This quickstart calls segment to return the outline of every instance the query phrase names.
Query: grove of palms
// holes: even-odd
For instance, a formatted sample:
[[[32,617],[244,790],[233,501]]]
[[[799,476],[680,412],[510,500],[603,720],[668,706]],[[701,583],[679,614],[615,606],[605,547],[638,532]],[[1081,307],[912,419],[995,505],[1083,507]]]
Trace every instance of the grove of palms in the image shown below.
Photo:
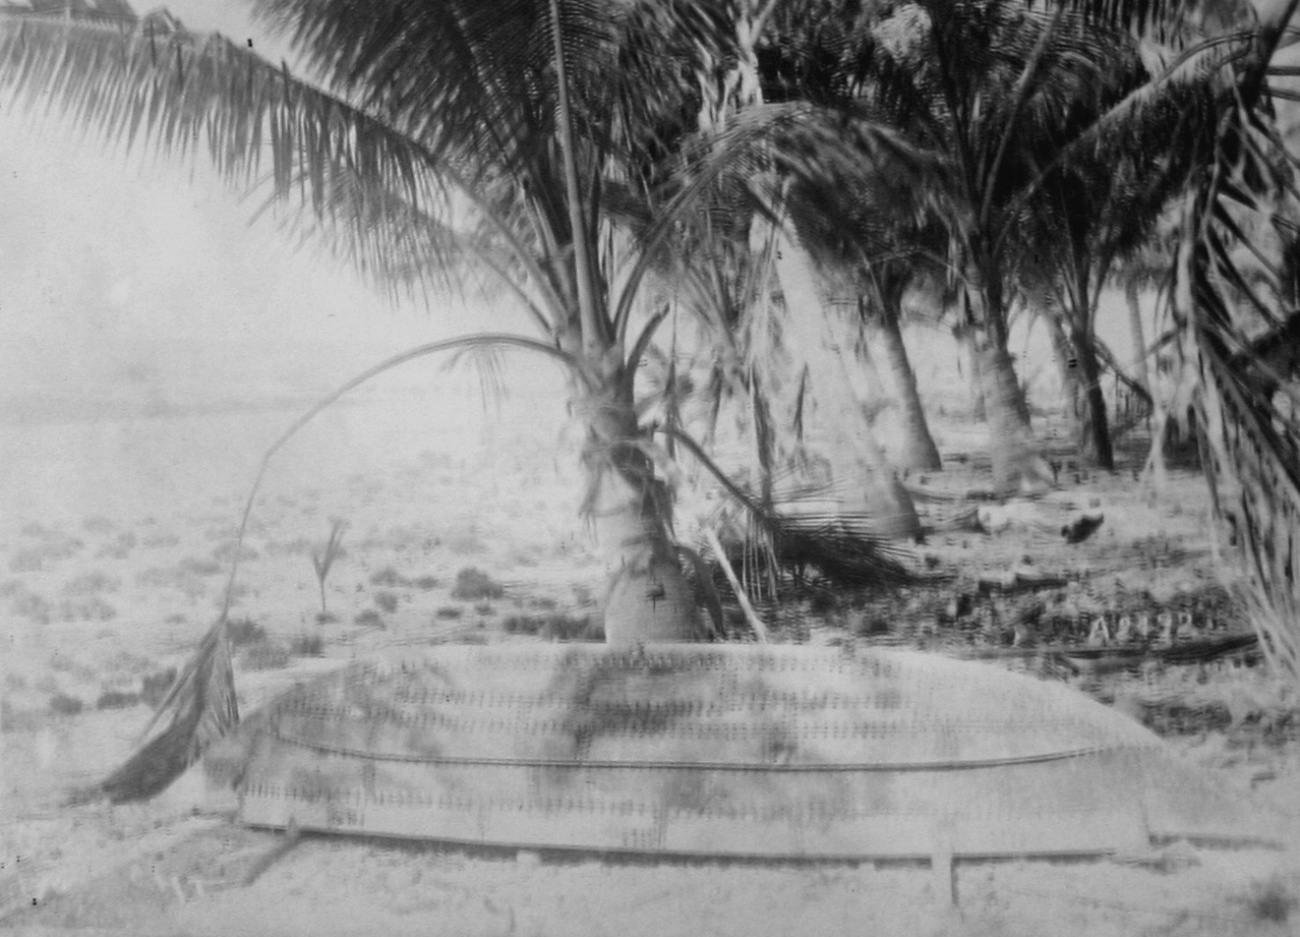
[[[1100,289],[1137,267],[1157,231],[1175,230],[1169,268],[1170,346],[1182,357],[1217,513],[1232,520],[1260,634],[1273,661],[1294,673],[1300,660],[1300,481],[1292,372],[1260,374],[1249,349],[1294,317],[1293,159],[1276,115],[1286,73],[1268,76],[1297,0],[1211,13],[1174,4],[1022,3],[1011,0],[499,0],[255,0],[255,10],[301,53],[306,79],[221,36],[192,34],[162,12],[139,18],[125,4],[70,1],[0,4],[0,85],[5,101],[52,101],[103,138],[187,159],[208,159],[241,190],[269,177],[268,194],[294,226],[389,290],[423,296],[452,284],[491,280],[529,328],[435,344],[419,353],[493,345],[547,356],[567,372],[572,410],[585,426],[583,511],[593,524],[606,567],[605,638],[615,644],[697,640],[703,633],[673,525],[672,450],[645,407],[641,362],[665,341],[663,326],[674,313],[698,318],[729,392],[748,400],[760,474],[797,448],[792,429],[809,394],[836,427],[832,458],[840,486],[861,487],[856,505],[888,535],[916,535],[915,513],[896,470],[940,467],[899,330],[903,292],[925,277],[945,285],[979,368],[996,491],[1036,493],[1051,485],[1008,345],[1012,297],[1035,297],[1078,363],[1079,449],[1103,468],[1113,467],[1094,326]],[[873,437],[870,414],[833,397],[841,377],[821,344],[832,290],[855,294],[857,314],[878,327],[912,432],[896,466]],[[767,329],[792,352],[779,360],[754,338]],[[657,390],[677,413],[686,385],[670,381]]]

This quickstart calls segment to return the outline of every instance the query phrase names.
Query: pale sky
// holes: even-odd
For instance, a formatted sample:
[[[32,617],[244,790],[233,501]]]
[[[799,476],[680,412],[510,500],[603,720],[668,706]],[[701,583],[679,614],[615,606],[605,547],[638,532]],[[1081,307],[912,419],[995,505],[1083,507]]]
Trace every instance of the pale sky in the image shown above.
[[[296,247],[267,220],[248,226],[261,197],[244,198],[218,181],[200,158],[196,170],[147,155],[129,159],[55,122],[19,117],[0,97],[0,399],[36,394],[79,396],[122,382],[159,381],[201,394],[244,381],[258,383],[289,369],[329,387],[390,353],[421,342],[480,329],[527,328],[526,321],[502,300],[490,310],[482,300],[449,301],[436,311],[410,304],[395,307],[340,264]],[[166,5],[192,31],[216,30],[242,41],[252,37],[256,49],[276,61],[289,52],[250,20],[244,0],[177,0]]]

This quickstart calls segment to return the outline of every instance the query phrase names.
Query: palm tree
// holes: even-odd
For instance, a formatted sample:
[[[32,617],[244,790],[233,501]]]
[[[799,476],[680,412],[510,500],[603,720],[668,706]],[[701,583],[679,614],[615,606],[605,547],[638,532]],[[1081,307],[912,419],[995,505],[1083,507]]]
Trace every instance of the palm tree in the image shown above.
[[[916,537],[921,531],[915,508],[872,432],[872,402],[858,392],[842,354],[826,334],[828,300],[822,279],[796,226],[787,217],[791,200],[772,161],[761,156],[762,139],[758,164],[774,188],[760,196],[752,182],[735,175],[720,180],[722,189],[749,206],[733,234],[756,254],[773,257],[782,308],[781,348],[800,376],[793,406],[795,423],[802,426],[806,402],[833,413],[828,441],[836,472],[845,474],[837,486],[845,515],[869,514],[873,533],[888,537]],[[807,9],[807,3],[770,0],[737,0],[733,6],[736,39],[728,58],[718,60],[699,79],[705,91],[700,120],[703,147],[711,149],[741,115],[764,104],[763,76],[758,55],[771,26]]]
[[[1068,363],[1063,373],[1076,418],[1077,447],[1082,455],[1101,468],[1113,470],[1114,462],[1106,405],[1101,388],[1102,363],[1094,326],[1102,289],[1119,263],[1140,250],[1151,238],[1166,210],[1185,185],[1192,167],[1187,158],[1198,150],[1198,139],[1211,130],[1204,120],[1212,114],[1206,86],[1178,87],[1142,112],[1143,124],[1135,119],[1098,138],[1096,144],[1075,152],[1044,176],[1037,197],[1028,201],[1015,252],[1021,265],[1051,294],[1046,309],[1059,358]],[[1112,55],[1110,104],[1150,80],[1132,50],[1116,49]]]
[[[308,83],[218,35],[194,35],[161,10],[140,19],[122,2],[0,7],[0,83],[31,101],[51,98],[110,143],[142,144],[182,159],[203,152],[232,183],[250,188],[268,168],[272,196],[290,224],[323,241],[387,289],[415,294],[484,274],[512,293],[534,327],[533,334],[476,335],[417,348],[369,373],[424,353],[509,347],[546,355],[568,373],[574,410],[587,427],[583,461],[589,483],[583,505],[606,551],[609,584],[605,607],[606,639],[615,644],[696,638],[696,614],[672,539],[669,493],[656,471],[657,450],[636,409],[636,369],[665,315],[638,307],[639,286],[669,228],[671,216],[643,242],[633,242],[616,222],[628,197],[649,199],[662,137],[695,108],[688,102],[692,61],[726,37],[711,5],[513,0],[486,7],[472,0],[387,0],[362,7],[346,1],[264,0],[257,13],[289,37],[321,84]],[[230,673],[228,617],[224,609],[155,716],[171,715],[171,724],[101,787],[116,799],[151,795],[237,719]]]
[[[1124,290],[1133,352],[1131,377],[1150,395],[1153,391],[1150,357],[1153,351],[1148,342],[1141,306],[1142,292],[1154,292],[1158,299],[1167,295],[1173,270],[1174,246],[1169,236],[1171,213],[1167,212],[1157,230],[1143,245],[1123,258],[1112,273],[1112,283]]]
[[[976,337],[989,404],[998,485],[1036,479],[1029,436],[1014,414],[1017,389],[1005,350],[1004,257],[1024,211],[1059,165],[1126,127],[1147,125],[1148,112],[1180,93],[1207,94],[1212,137],[1196,136],[1191,191],[1180,214],[1178,255],[1171,295],[1182,355],[1197,378],[1196,413],[1217,513],[1235,521],[1256,626],[1274,661],[1300,674],[1300,550],[1300,463],[1294,389],[1276,369],[1262,381],[1251,359],[1252,320],[1272,321],[1272,335],[1283,335],[1290,322],[1246,278],[1232,249],[1239,245],[1264,255],[1252,233],[1267,227],[1288,232],[1297,192],[1286,169],[1294,159],[1279,136],[1271,106],[1274,99],[1300,100],[1300,93],[1266,82],[1267,76],[1291,77],[1296,69],[1272,63],[1298,0],[1260,0],[1243,29],[1230,17],[1191,8],[1200,35],[1186,28],[1188,6],[1135,0],[1080,0],[1038,13],[1000,5],[953,8],[934,0],[891,7],[870,29],[856,68],[829,68],[833,73],[863,76],[862,89],[875,110],[844,108],[838,136],[823,137],[813,159],[805,137],[783,142],[772,130],[791,112],[769,106],[767,126],[758,131],[763,115],[752,113],[734,135],[737,148],[758,137],[769,154],[784,147],[789,164],[818,172],[829,157],[851,162],[840,143],[867,124],[881,128],[881,106],[893,108],[893,125],[910,136],[909,160],[926,148],[948,172],[946,184],[930,175],[926,191],[951,233],[951,269],[963,289],[968,321]],[[1094,94],[1109,84],[1097,70],[1097,45],[1118,46],[1127,27],[1140,38],[1155,77],[1105,108]],[[1036,129],[1049,129],[1081,105],[1093,112],[1052,156],[1023,160],[1022,142]],[[1288,264],[1265,256],[1263,269],[1274,297],[1289,295]],[[874,163],[893,138],[877,131],[861,159]],[[1154,42],[1182,33],[1181,50],[1164,53]],[[1286,390],[1287,408],[1277,406],[1278,389]],[[1244,223],[1244,214],[1259,216],[1255,226]],[[830,57],[842,62],[843,47]]]
[[[852,308],[859,328],[874,327],[898,397],[903,435],[901,447],[892,460],[899,468],[933,471],[943,467],[930,431],[901,331],[904,295],[918,277],[934,271],[943,246],[942,232],[932,225],[927,228],[900,222],[901,206],[889,203],[887,183],[881,178],[874,186],[853,188],[838,186],[831,190],[805,185],[796,188],[788,206],[793,222],[827,280],[836,284],[836,289],[853,297]]]
[[[1032,439],[1023,394],[1008,351],[1008,278],[1015,234],[1023,219],[1028,187],[1041,188],[1040,169],[1103,108],[1108,82],[1106,49],[1125,38],[1063,9],[1032,8],[1011,2],[968,4],[942,0],[875,6],[830,3],[840,20],[838,27],[823,27],[825,16],[795,34],[788,49],[776,49],[774,71],[791,99],[801,95],[837,110],[844,127],[890,129],[899,152],[906,148],[913,163],[919,153],[932,169],[916,195],[946,235],[945,263],[950,277],[960,290],[965,330],[973,342],[988,411],[996,487],[1005,492],[1050,484],[1050,470]],[[860,153],[858,163],[878,179],[887,173],[877,152]],[[846,170],[833,184],[841,185],[854,174]]]
[[[894,264],[883,264],[868,270],[870,288],[859,304],[860,315],[878,325],[882,351],[899,399],[903,437],[896,463],[903,468],[916,470],[937,471],[942,469],[942,461],[932,435],[921,399],[915,374],[904,341],[902,329],[903,299],[913,279],[913,270]]]
[[[648,196],[661,136],[689,113],[693,61],[725,40],[717,10],[708,4],[515,0],[485,6],[473,0],[387,0],[362,6],[342,0],[262,0],[256,12],[290,39],[322,86],[310,84],[220,36],[196,36],[155,16],[136,21],[123,4],[109,15],[71,5],[58,17],[11,9],[0,23],[0,80],[30,97],[57,96],[66,111],[105,137],[184,157],[205,149],[217,167],[235,183],[247,186],[268,163],[275,197],[293,210],[292,220],[390,287],[425,288],[483,271],[508,286],[530,317],[535,334],[466,337],[464,346],[507,345],[545,354],[568,370],[575,409],[587,423],[583,463],[590,483],[584,502],[609,559],[606,635],[612,643],[685,639],[694,636],[694,616],[671,539],[671,513],[646,430],[638,421],[634,399],[636,367],[664,315],[638,309],[638,289],[655,250],[619,235],[616,207],[630,193]]]

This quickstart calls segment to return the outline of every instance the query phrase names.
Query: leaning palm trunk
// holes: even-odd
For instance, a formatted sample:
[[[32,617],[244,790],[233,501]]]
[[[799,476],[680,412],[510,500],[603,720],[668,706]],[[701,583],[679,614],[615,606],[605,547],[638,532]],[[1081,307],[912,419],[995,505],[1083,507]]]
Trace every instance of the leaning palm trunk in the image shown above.
[[[973,333],[968,331],[962,335],[963,351],[966,355],[969,363],[969,387],[972,399],[971,412],[971,417],[974,422],[986,422],[988,415],[980,357],[977,351]]]
[[[1007,347],[1007,331],[1001,297],[995,283],[972,265],[967,277],[966,296],[973,352],[984,400],[988,424],[994,489],[1001,494],[1040,492],[1051,485],[1051,469],[1039,452],[1030,427],[1026,401]]]
[[[1050,468],[1040,454],[1027,422],[1023,418],[1020,407],[1023,396],[1007,349],[982,337],[977,339],[976,353],[979,358],[989,432],[994,489],[1002,494],[1040,492],[1050,484],[1051,475]]]
[[[833,347],[839,351],[838,357],[846,362],[846,378],[854,386],[854,396],[861,402],[870,425],[876,427],[879,416],[895,404],[882,379],[880,368],[871,349],[873,335],[860,315],[846,321],[847,317],[837,316],[832,319],[828,314],[827,321],[829,337]]]
[[[840,472],[848,468],[862,477],[856,498],[863,512],[871,516],[875,532],[882,537],[911,538],[920,534],[920,522],[911,499],[888,461],[870,426],[870,404],[856,393],[840,349],[829,349],[825,339],[826,317],[811,258],[793,233],[782,231],[777,234],[779,246],[776,267],[785,303],[788,332],[797,355],[806,363],[809,388],[815,402],[821,409],[836,467]],[[824,418],[828,411],[837,414],[831,421]],[[857,506],[850,504],[845,507],[852,512]]]
[[[942,468],[942,462],[930,431],[918,389],[914,371],[910,363],[900,328],[897,307],[881,309],[880,322],[881,346],[898,395],[903,435],[902,448],[896,460],[900,468],[923,470],[938,470]]]
[[[857,492],[840,506],[846,514],[870,514],[873,533],[882,536],[916,536],[921,529],[909,496],[885,464],[884,454],[870,429],[884,393],[843,393],[850,383],[841,358],[830,372],[812,363],[814,358],[825,364],[825,315],[811,261],[794,240],[779,237],[771,222],[741,211],[743,222],[735,225],[736,234],[747,234],[751,256],[769,256],[775,248],[775,274],[784,295],[786,315],[783,324],[785,351],[793,353],[790,374],[798,386],[790,419],[801,436],[805,400],[827,409],[837,397],[855,401],[853,418],[830,428],[832,464],[837,475],[846,472],[865,476]],[[735,38],[731,59],[720,59],[697,76],[703,97],[698,119],[701,130],[717,135],[746,110],[764,103],[758,68],[757,43],[777,5],[741,0],[733,7]],[[763,492],[770,492],[774,438],[758,436]],[[771,427],[769,401],[760,402],[755,396],[755,423],[760,431]],[[774,381],[751,381],[751,394],[774,393]]]

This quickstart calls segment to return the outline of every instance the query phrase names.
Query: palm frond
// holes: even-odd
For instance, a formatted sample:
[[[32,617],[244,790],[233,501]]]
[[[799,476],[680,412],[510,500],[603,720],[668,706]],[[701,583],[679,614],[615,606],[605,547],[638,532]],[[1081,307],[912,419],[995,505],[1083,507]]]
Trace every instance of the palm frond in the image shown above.
[[[342,99],[315,88],[218,34],[193,34],[179,27],[164,30],[157,19],[144,19],[128,27],[118,20],[20,16],[0,7],[0,82],[31,105],[42,101],[96,132],[109,146],[148,147],[165,156],[186,160],[203,155],[232,183],[250,189],[269,181],[274,200],[298,206],[301,219],[351,226],[342,242],[364,273],[388,274],[404,268],[379,262],[393,247],[415,239],[424,262],[405,274],[431,278],[435,289],[445,281],[445,270],[474,257],[476,244],[460,235],[451,222],[458,204],[474,197],[454,156],[424,146]],[[413,233],[406,214],[393,209],[399,200],[427,222]]]
[[[242,512],[222,612],[178,675],[141,735],[144,739],[162,719],[168,718],[167,727],[138,749],[129,760],[96,787],[114,802],[149,799],[163,790],[198,759],[212,742],[226,734],[239,720],[230,654],[229,605],[238,573],[242,545],[260,485],[273,456],[311,420],[356,387],[397,366],[430,355],[474,349],[518,348],[540,353],[582,374],[580,362],[550,346],[522,336],[483,334],[433,342],[396,355],[354,377],[306,411],[265,451]],[[337,553],[344,526],[337,521],[332,527],[324,557],[313,555],[312,561],[322,584]]]
[[[1213,159],[1203,183],[1188,201],[1182,225],[1173,307],[1183,340],[1184,355],[1200,382],[1195,400],[1206,473],[1219,532],[1231,526],[1248,606],[1262,646],[1279,673],[1300,679],[1300,477],[1300,424],[1291,394],[1280,407],[1277,382],[1261,380],[1250,359],[1250,305],[1269,305],[1266,298],[1245,296],[1245,278],[1230,247],[1255,232],[1277,228],[1270,216],[1280,213],[1291,195],[1289,160],[1271,157],[1264,147],[1282,143],[1270,129],[1263,78],[1297,3],[1265,3],[1248,51],[1234,66],[1236,94],[1223,106]],[[1279,282],[1270,292],[1286,306],[1271,318],[1290,321],[1296,296]],[[1264,216],[1261,223],[1249,223],[1251,215]],[[1295,248],[1283,242],[1284,252]]]
[[[1216,514],[1233,527],[1244,564],[1247,604],[1263,648],[1277,671],[1300,679],[1300,540],[1300,423],[1286,419],[1280,432],[1276,425],[1278,416],[1271,401],[1253,400],[1247,385],[1243,386],[1238,372],[1220,352],[1221,342],[1212,336],[1200,345],[1200,409],[1214,457],[1209,462]]]
[[[887,524],[869,513],[844,511],[840,506],[837,491],[847,491],[850,483],[808,486],[798,485],[767,501],[758,493],[749,491],[723,471],[688,433],[672,427],[658,427],[658,431],[675,439],[720,482],[730,499],[731,510],[722,510],[707,522],[723,529],[722,542],[733,565],[742,571],[743,588],[766,603],[781,598],[781,578],[801,588],[815,581],[853,589],[872,585],[913,583],[925,577],[908,566],[914,555],[908,546],[878,533]]]
[[[311,237],[322,233],[365,273],[440,289],[476,265],[526,287],[553,327],[564,320],[564,267],[573,235],[555,148],[557,91],[551,65],[552,15],[547,0],[514,0],[488,8],[466,0],[420,3],[389,0],[362,9],[351,3],[268,2],[258,11],[302,47],[332,92],[323,91],[220,36],[191,33],[162,16],[104,19],[75,10],[57,18],[0,6],[0,82],[31,103],[46,101],[111,144],[145,146],[170,157],[206,156],[231,182],[246,187],[268,180],[276,201],[297,206],[292,221]],[[631,131],[680,123],[680,83],[614,67],[627,61],[666,77],[690,68],[679,53],[710,44],[720,33],[718,4],[609,3],[602,0],[562,0],[562,43],[569,61],[583,200],[595,215],[604,210],[590,173],[611,160],[647,166],[664,130]],[[669,26],[672,40],[663,51],[648,47],[647,29]],[[466,214],[484,223],[480,235],[466,237]]]
[[[898,192],[929,192],[928,180],[945,171],[940,158],[908,142],[895,128],[879,121],[845,115],[837,110],[797,101],[748,107],[731,117],[722,129],[698,134],[683,142],[682,162],[672,197],[664,206],[657,222],[645,235],[645,248],[627,278],[637,284],[660,259],[659,248],[681,230],[684,215],[701,205],[722,206],[721,211],[736,210],[737,197],[744,201],[743,212],[765,215],[773,222],[779,221],[789,179],[809,180],[826,189],[850,180],[863,185],[889,176]],[[626,316],[628,299],[616,315]]]
[[[231,730],[239,720],[231,662],[227,612],[223,611],[204,637],[195,653],[178,675],[144,731],[146,736],[166,713],[171,717],[165,729],[152,738],[125,763],[101,782],[98,787],[114,804],[146,800],[160,793],[201,757],[208,746]]]
[[[1250,6],[1218,3],[1213,0],[1062,0],[1064,5],[1080,14],[1090,23],[1097,23],[1153,37],[1163,42],[1180,43],[1193,41],[1207,31],[1226,26],[1240,25]]]

